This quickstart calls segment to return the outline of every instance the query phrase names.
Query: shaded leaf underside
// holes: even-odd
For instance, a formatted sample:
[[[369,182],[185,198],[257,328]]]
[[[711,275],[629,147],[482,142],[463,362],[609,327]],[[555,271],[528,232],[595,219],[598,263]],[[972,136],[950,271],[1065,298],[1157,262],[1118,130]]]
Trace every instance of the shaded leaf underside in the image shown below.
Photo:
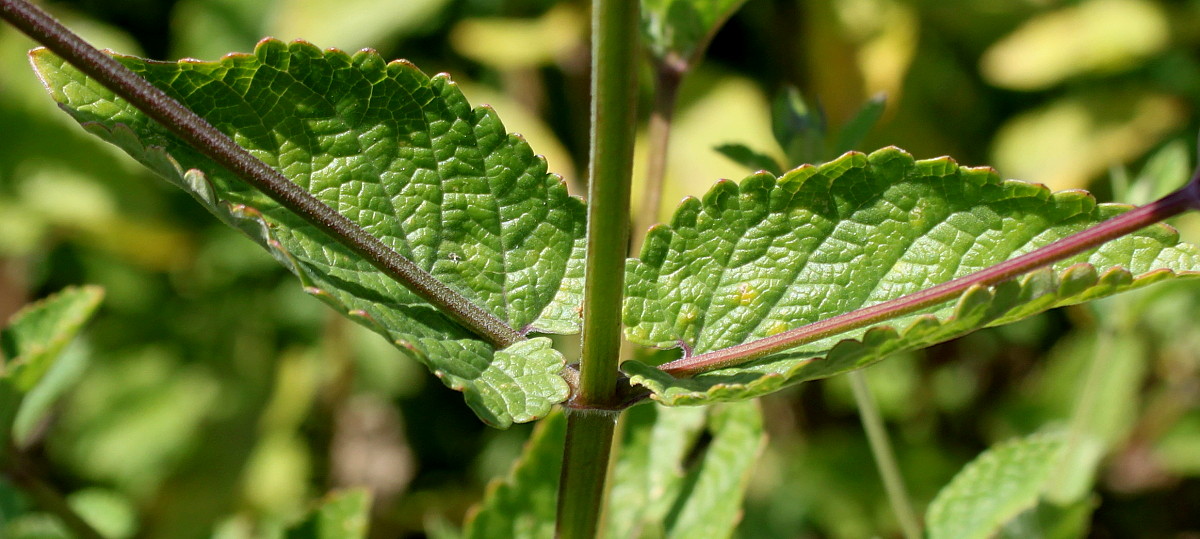
[[[1001,179],[990,169],[961,167],[948,158],[918,161],[902,151],[891,147],[868,155],[852,153],[822,166],[804,166],[777,178],[763,172],[740,183],[721,181],[702,199],[685,199],[670,224],[650,231],[639,260],[630,260],[624,319],[627,338],[637,343],[661,348],[682,347],[687,353],[699,354],[743,343],[902,296],[971,273],[1035,249],[1127,210],[1128,206],[1097,203],[1083,191],[1051,192],[1042,185]],[[847,332],[742,366],[679,380],[648,365],[630,361],[621,366],[635,382],[652,390],[658,399],[671,404],[695,404],[763,395],[790,383],[830,376],[869,364],[890,354],[931,345],[979,328],[1010,322],[1053,307],[1081,302],[1176,276],[1195,277],[1200,270],[1200,249],[1179,241],[1175,229],[1157,224],[1040,271],[994,287],[971,289],[956,301],[893,320],[886,325]]]
[[[252,54],[230,54],[216,62],[183,61],[170,64],[117,55],[121,62],[172,95],[258,157],[474,303],[517,329],[559,333],[577,333],[585,208],[518,136],[508,134],[491,108],[471,108],[455,85],[444,75],[429,77],[402,60],[386,64],[373,50],[349,54],[300,42],[262,41]],[[301,278],[306,290],[381,334],[428,365],[448,386],[464,391],[468,403],[486,421],[497,426],[538,418],[567,396],[568,387],[558,374],[564,360],[545,343],[515,345],[537,351],[529,361],[506,360],[424,301],[297,216],[235,178],[129,105],[45,50],[33,51],[33,63],[54,98],[88,130],[116,145],[194,196],[224,221],[246,232]]]

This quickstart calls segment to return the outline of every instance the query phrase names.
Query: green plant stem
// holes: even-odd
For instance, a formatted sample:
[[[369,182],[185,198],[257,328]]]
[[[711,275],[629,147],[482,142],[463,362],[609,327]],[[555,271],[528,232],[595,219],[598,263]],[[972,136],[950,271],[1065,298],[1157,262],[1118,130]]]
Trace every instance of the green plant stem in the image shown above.
[[[625,263],[628,246],[633,147],[635,132],[636,110],[638,34],[632,31],[638,24],[638,0],[594,0],[592,10],[593,53],[592,72],[591,142],[589,164],[587,239],[580,383],[576,401],[584,405],[609,402],[614,394],[621,339],[621,313]]]
[[[684,71],[677,62],[657,62],[656,67],[656,77],[654,105],[649,121],[648,130],[648,150],[642,202],[635,221],[634,240],[631,252],[638,253],[644,240],[647,229],[658,222],[658,214],[661,204],[662,189],[667,167],[671,125],[679,88]]]
[[[592,409],[611,405],[616,397],[619,354],[621,347],[621,317],[625,259],[628,247],[633,146],[635,133],[637,77],[639,0],[592,0],[592,90],[587,237],[582,346],[578,389],[567,404],[569,414],[558,505],[557,535],[564,538],[591,538],[599,528],[615,421],[615,412]]]
[[[84,539],[104,539],[104,536],[78,514],[67,502],[64,496],[55,488],[34,473],[35,468],[18,449],[10,447],[4,459],[3,472],[14,484],[33,499],[36,504],[44,510],[55,515],[77,537]]]
[[[590,539],[596,537],[601,523],[610,457],[616,422],[619,412],[604,410],[575,409],[567,408],[566,453],[560,479],[560,494],[557,512],[557,537],[561,539]]]
[[[893,318],[954,299],[972,287],[993,285],[1096,247],[1108,241],[1159,222],[1188,210],[1200,207],[1200,176],[1195,176],[1185,187],[1150,204],[1134,209],[1039,249],[983,270],[905,296],[816,322],[755,341],[674,361],[660,366],[663,371],[676,376],[687,376],[741,364],[824,338]]]
[[[174,99],[64,27],[45,12],[23,0],[0,0],[0,17],[34,39],[84,73],[129,102],[151,118],[247,183],[273,199],[354,252],[477,335],[501,349],[524,339],[523,335],[503,321],[459,294],[344,216],[328,206],[238,145],[226,135]]]
[[[900,473],[891,444],[876,401],[871,393],[863,370],[848,372],[854,396],[873,456],[886,490],[890,503],[906,539],[917,539],[921,537],[920,526]]]

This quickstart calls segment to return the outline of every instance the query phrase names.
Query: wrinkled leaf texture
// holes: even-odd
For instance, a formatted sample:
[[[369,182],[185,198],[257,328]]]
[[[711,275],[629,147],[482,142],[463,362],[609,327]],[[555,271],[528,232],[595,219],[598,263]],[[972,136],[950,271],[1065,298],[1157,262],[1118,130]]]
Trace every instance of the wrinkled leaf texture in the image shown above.
[[[578,332],[585,208],[519,136],[508,134],[492,109],[471,107],[447,75],[429,77],[405,61],[386,62],[370,49],[350,54],[305,43],[265,39],[249,54],[230,54],[215,62],[157,62],[115,54],[117,59],[195,111],[250,152],[466,297],[517,329],[552,333]],[[424,363],[448,386],[463,391],[468,403],[484,421],[500,427],[541,417],[570,390],[559,374],[564,362],[543,337],[520,343],[501,354],[334,240],[222,169],[132,107],[49,52],[41,49],[30,53],[35,67],[54,99],[89,131],[112,143],[190,193],[222,220],[244,231],[299,277],[308,292],[381,334]]]
[[[720,181],[701,199],[685,199],[668,226],[660,225],[649,233],[639,260],[629,262],[624,320],[626,337],[638,344],[661,348],[679,347],[692,355],[718,350],[899,297],[968,274],[1045,245],[1129,209],[1126,205],[1098,204],[1090,194],[1077,190],[1052,193],[1043,185],[1000,179],[992,169],[962,167],[948,158],[917,161],[900,149],[888,148],[866,155],[854,152],[821,166],[803,166],[778,178],[764,172],[740,182]],[[669,404],[696,404],[750,398],[801,381],[827,377],[867,365],[890,354],[929,346],[980,328],[1012,322],[1053,307],[1077,303],[1175,277],[1196,277],[1200,271],[1200,248],[1180,241],[1175,229],[1160,223],[1028,275],[989,288],[975,287],[953,301],[870,328],[849,331],[744,365],[678,379],[642,362],[628,361],[621,366],[634,383],[650,388],[656,399]]]

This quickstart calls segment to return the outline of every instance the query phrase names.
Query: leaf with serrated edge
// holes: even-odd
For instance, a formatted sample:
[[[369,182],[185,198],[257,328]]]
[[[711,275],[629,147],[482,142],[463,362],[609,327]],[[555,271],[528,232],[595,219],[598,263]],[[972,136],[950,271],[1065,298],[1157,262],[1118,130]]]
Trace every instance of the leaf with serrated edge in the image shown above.
[[[702,52],[718,29],[746,0],[641,0],[642,32],[646,43],[652,54],[659,60],[670,58],[691,64],[696,60],[696,56]]]
[[[664,348],[680,346],[694,354],[722,349],[898,297],[962,276],[1030,251],[1127,210],[1129,205],[1100,204],[1084,191],[1050,192],[1045,186],[1001,179],[990,169],[961,167],[948,158],[917,161],[899,149],[889,148],[867,155],[852,153],[818,167],[804,166],[777,179],[767,174],[752,175],[740,184],[722,180],[701,200],[685,199],[670,224],[650,231],[640,258],[628,264],[625,311],[626,337],[639,344]],[[849,331],[744,365],[680,380],[634,360],[621,365],[633,383],[650,388],[655,398],[669,404],[695,404],[755,397],[792,383],[831,376],[868,365],[892,353],[922,348],[983,327],[1007,323],[1054,307],[1086,301],[1171,278],[1200,276],[1200,248],[1179,241],[1176,230],[1160,224],[1112,241],[1099,248],[994,287],[969,289],[959,299],[870,328]]]
[[[1065,436],[1043,434],[1014,440],[993,446],[963,468],[937,496],[929,507],[926,518],[930,539],[950,538],[961,539],[993,537],[1010,520],[1022,512],[1035,506],[1044,487],[1058,468],[1067,445]]]
[[[387,63],[371,50],[350,55],[301,42],[261,41],[253,54],[231,54],[216,62],[155,62],[119,55],[117,59],[187,105],[257,156],[473,302],[519,330],[577,333],[582,270],[584,207],[518,136],[508,134],[494,112],[486,107],[472,109],[447,76],[428,77],[406,61]],[[238,180],[137,111],[45,50],[31,52],[35,68],[54,98],[91,132],[114,144],[193,195],[222,220],[248,234],[301,279],[307,291],[384,336],[428,365],[446,385],[462,391],[480,418],[495,426],[536,419],[567,397],[568,388],[558,375],[564,360],[546,361],[554,351],[540,348],[537,373],[516,359],[499,360],[492,348],[317,229]]]

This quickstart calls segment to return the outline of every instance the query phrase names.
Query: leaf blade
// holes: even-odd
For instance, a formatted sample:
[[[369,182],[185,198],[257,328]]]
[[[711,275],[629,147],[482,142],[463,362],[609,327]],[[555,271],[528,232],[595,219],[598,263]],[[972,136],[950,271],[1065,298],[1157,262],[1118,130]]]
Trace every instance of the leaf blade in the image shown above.
[[[507,134],[493,110],[471,107],[446,76],[428,77],[407,62],[386,63],[374,52],[321,51],[306,43],[263,40],[253,54],[229,55],[217,62],[154,62],[119,56],[118,60],[162,87],[263,160],[473,302],[520,331],[578,332],[579,260],[583,230],[583,206],[517,136]],[[492,348],[380,273],[367,262],[265,196],[249,188],[103,88],[85,78],[46,51],[34,51],[33,62],[54,98],[90,131],[115,144],[197,198],[223,221],[247,233],[300,278],[308,291],[421,359],[448,385],[467,393],[468,401],[485,422],[504,427],[525,411],[479,407],[480,402],[504,402],[479,396],[498,389],[480,378],[496,360]],[[566,386],[553,381],[561,368],[544,365],[537,386],[557,385],[560,390],[528,409],[543,416],[551,405],[566,398]]]
[[[963,168],[948,159],[918,161],[892,147],[867,155],[852,153],[819,167],[801,167],[779,179],[758,173],[737,184],[721,181],[702,200],[685,200],[670,225],[651,232],[639,260],[630,261],[625,319],[627,337],[640,344],[664,348],[682,346],[691,355],[721,349],[908,294],[989,266],[1041,246],[1126,210],[1126,206],[1098,205],[1083,191],[1051,193],[1045,187],[1014,181],[1001,181],[992,170]],[[836,335],[754,363],[680,380],[631,361],[621,367],[665,403],[676,404],[747,398],[775,390],[785,384],[828,376],[863,366],[890,354],[934,344],[980,327],[1010,322],[1052,307],[1083,301],[1178,276],[1195,277],[1200,269],[1200,249],[1180,242],[1174,229],[1159,224],[1010,283],[969,291],[954,302],[868,328]]]

